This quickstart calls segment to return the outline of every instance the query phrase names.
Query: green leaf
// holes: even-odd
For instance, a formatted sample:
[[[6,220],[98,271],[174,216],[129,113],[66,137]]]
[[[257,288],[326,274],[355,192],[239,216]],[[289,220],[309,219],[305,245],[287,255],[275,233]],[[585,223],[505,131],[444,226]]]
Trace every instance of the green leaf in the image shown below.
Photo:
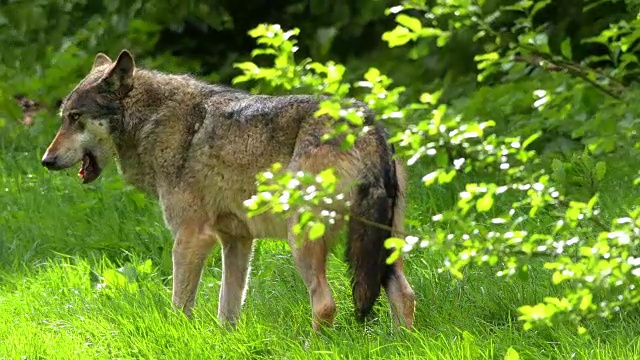
[[[126,277],[120,272],[114,269],[107,269],[102,275],[107,286],[115,288],[121,288],[125,287],[128,281]]]
[[[456,170],[452,170],[448,172],[442,171],[438,173],[438,182],[441,184],[445,184],[451,182],[456,175],[457,174]]]
[[[476,201],[476,207],[477,211],[481,212],[485,212],[491,209],[492,206],[494,202],[493,195],[493,193],[488,193]]]
[[[595,194],[589,201],[587,204],[587,208],[590,210],[594,210],[593,209],[598,200],[599,194]]]
[[[474,61],[494,61],[499,59],[500,57],[498,52],[491,52],[487,53],[481,54],[474,56]]]
[[[438,41],[446,41],[447,39],[448,33],[444,32],[440,29],[431,27],[427,27],[420,30],[417,34],[417,36],[423,38],[434,37],[439,36]],[[444,40],[440,40],[440,37],[444,38]],[[442,46],[439,43],[438,46]]]
[[[444,149],[442,150],[444,151],[438,151],[436,154],[436,163],[439,168],[446,168],[449,164],[449,159],[448,155]]]
[[[325,224],[321,222],[315,222],[311,227],[309,230],[308,236],[310,240],[315,240],[323,236],[325,232]]]
[[[393,263],[399,258],[400,254],[400,249],[395,249],[389,256],[386,260],[386,264],[390,265],[391,264]]]
[[[551,0],[537,0],[534,5],[530,12],[529,17],[531,19],[535,16],[537,12],[538,12],[551,3]]]
[[[347,151],[352,148],[355,142],[356,138],[356,137],[353,133],[349,133],[345,135],[344,139],[341,144],[341,150],[346,151]]]
[[[594,177],[596,181],[601,181],[603,180],[606,173],[606,164],[604,161],[600,161],[596,163],[596,164],[594,172]]]
[[[570,60],[572,60],[572,54],[571,39],[569,38],[567,38],[562,42],[561,47],[561,52],[564,57]]]
[[[370,67],[364,75],[364,79],[372,83],[374,83],[378,82],[381,75],[380,71],[376,68],[374,67]]]
[[[152,263],[151,259],[147,259],[144,263],[137,266],[136,268],[137,272],[143,274],[147,274],[152,272]]]
[[[509,347],[504,357],[504,360],[519,360],[520,358],[518,353],[513,347]]]
[[[552,275],[552,280],[553,284],[557,285],[563,281],[565,277],[563,276],[561,272],[557,271]]]
[[[503,11],[528,11],[529,9],[534,3],[532,0],[524,0],[522,1],[516,2],[516,3],[512,5],[502,6],[501,9]]]
[[[298,224],[303,227],[307,225],[313,218],[313,214],[309,211],[304,211],[300,216],[298,220]]]
[[[385,240],[384,245],[386,249],[399,249],[403,247],[405,243],[404,239],[393,237],[392,237]]]
[[[261,24],[256,27],[257,28],[252,29],[248,32],[249,36],[256,38],[262,36],[264,36],[268,31],[267,25],[265,24]]]
[[[396,22],[415,32],[419,32],[422,28],[422,24],[419,19],[409,16],[405,14],[399,14],[396,18]]]
[[[538,131],[524,140],[522,144],[522,148],[525,149],[534,141],[539,137],[541,136],[542,132],[540,131]]]
[[[394,47],[401,46],[405,44],[413,39],[413,34],[405,27],[401,26],[397,26],[393,30],[386,32],[382,35],[382,40],[387,42],[389,47]]]
[[[579,308],[584,311],[588,309],[592,304],[593,296],[591,293],[588,293],[584,295],[583,296],[580,303]]]
[[[441,90],[433,93],[424,93],[420,95],[420,102],[428,104],[435,105],[437,102],[441,94]]]
[[[251,62],[242,62],[240,63],[235,63],[233,66],[246,72],[255,72],[259,71],[259,68],[255,63]]]
[[[233,78],[232,80],[232,84],[238,84],[244,82],[250,81],[251,79],[251,77],[244,75],[240,75],[238,76]]]
[[[549,52],[549,48],[548,43],[549,41],[548,34],[543,32],[539,33],[532,37],[529,41],[532,45],[534,45],[538,46],[540,51],[547,53]]]

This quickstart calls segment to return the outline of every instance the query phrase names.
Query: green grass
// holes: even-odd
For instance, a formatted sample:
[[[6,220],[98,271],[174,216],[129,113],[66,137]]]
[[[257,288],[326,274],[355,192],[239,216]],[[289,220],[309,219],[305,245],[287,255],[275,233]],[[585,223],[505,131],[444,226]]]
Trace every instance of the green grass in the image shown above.
[[[216,321],[217,298],[220,285],[220,249],[213,254],[202,280],[194,317],[190,322],[170,309],[170,259],[171,239],[163,223],[157,204],[125,185],[112,167],[93,185],[82,186],[73,171],[51,174],[39,167],[39,159],[54,131],[53,124],[44,129],[41,125],[29,130],[5,128],[0,138],[3,159],[0,165],[0,240],[0,359],[147,358],[159,359],[278,358],[367,358],[502,359],[511,346],[525,359],[640,359],[639,326],[637,316],[627,315],[608,321],[597,321],[587,324],[590,336],[578,336],[570,326],[524,331],[517,319],[517,306],[535,303],[562,289],[552,287],[548,273],[534,268],[529,277],[508,282],[494,277],[495,269],[468,268],[463,281],[453,283],[451,275],[437,271],[442,256],[419,251],[413,252],[407,260],[406,272],[417,294],[416,332],[412,333],[392,331],[385,298],[377,306],[378,318],[363,326],[354,321],[346,268],[339,250],[330,258],[329,276],[339,309],[335,328],[315,335],[310,328],[310,307],[305,289],[295,270],[285,242],[261,241],[255,253],[247,299],[238,329],[231,331],[221,328]],[[604,188],[603,217],[620,216],[625,201],[635,197],[623,165],[611,171]],[[424,191],[414,179],[409,200],[409,217],[427,219],[452,201],[452,193],[442,190]],[[152,270],[136,277],[136,288],[101,289],[102,275],[125,264],[139,265],[148,260],[152,260]]]

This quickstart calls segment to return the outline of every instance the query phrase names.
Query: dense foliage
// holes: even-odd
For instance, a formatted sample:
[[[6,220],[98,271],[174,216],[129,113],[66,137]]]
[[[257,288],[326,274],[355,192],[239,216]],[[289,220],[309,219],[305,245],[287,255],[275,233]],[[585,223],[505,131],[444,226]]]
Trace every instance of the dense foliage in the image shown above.
[[[395,123],[406,120],[392,139],[411,166],[423,160],[432,170],[421,179],[426,187],[449,184],[461,173],[471,174],[482,181],[465,181],[456,204],[441,210],[403,239],[389,239],[388,245],[396,249],[391,259],[418,246],[447,254],[443,267],[462,279],[464,267],[472,264],[493,266],[499,277],[527,273],[535,258],[545,257],[544,268],[553,270],[553,283],[571,282],[572,286],[562,297],[547,297],[542,304],[521,306],[521,319],[526,322],[525,328],[565,318],[578,322],[595,315],[606,317],[638,302],[635,273],[640,275],[635,248],[640,213],[635,206],[607,226],[598,219],[597,184],[605,175],[606,163],[597,158],[611,152],[633,156],[639,122],[629,101],[634,91],[626,82],[638,61],[631,60],[630,47],[612,43],[611,37],[624,44],[634,32],[608,29],[585,40],[610,46],[612,68],[596,69],[590,67],[603,56],[587,56],[578,62],[574,60],[571,38],[565,38],[555,53],[543,27],[534,27],[536,14],[551,2],[522,1],[486,16],[478,7],[457,7],[461,4],[438,10],[456,13],[455,27],[466,23],[479,29],[478,41],[483,40],[485,52],[476,55],[478,83],[510,79],[508,91],[502,98],[496,96],[506,85],[491,86],[477,92],[490,91],[483,103],[472,97],[444,102],[440,92],[421,94],[417,103],[398,98],[405,88],[386,89],[392,82],[373,67],[354,86],[371,90],[369,95],[361,95],[378,113],[381,121]],[[293,59],[291,38],[296,32],[283,32],[277,27],[260,27],[250,33],[275,54],[274,68],[261,68],[252,63],[238,64],[245,71],[241,79],[267,80],[273,86],[297,88],[305,85],[343,97],[347,91],[343,78],[344,68],[332,63],[324,65],[305,60],[299,65],[286,63]],[[316,187],[332,183],[333,175],[315,178],[298,174],[286,174],[274,178],[270,172],[260,178],[259,194],[247,203],[254,214],[264,211],[289,212],[291,202],[307,203],[332,200],[317,194]],[[406,15],[410,9],[429,15],[432,10],[422,4],[406,4],[389,9],[396,14],[397,26],[381,37],[394,47],[432,37],[441,48],[455,31],[423,25],[422,17]],[[519,14],[515,25],[508,29],[518,36],[502,46],[501,34],[492,27],[502,12]],[[530,74],[526,81],[514,79],[524,68],[523,59],[558,74],[551,78],[543,74]],[[354,125],[362,125],[362,119],[327,102],[320,112],[345,117]],[[320,236],[325,225],[306,211],[301,228],[308,225],[312,239]],[[524,100],[518,112],[506,111],[510,118],[500,119],[500,112],[517,105],[518,100]],[[569,186],[577,182],[588,191],[577,192]],[[543,211],[549,215],[543,228],[539,216]],[[588,221],[595,221],[599,227],[585,226]],[[546,141],[534,143],[544,132]],[[523,92],[528,94],[529,99],[517,99]]]
[[[596,1],[508,0],[307,1],[295,0],[237,2],[227,1],[28,1],[4,1],[0,13],[0,99],[0,126],[10,140],[25,131],[19,119],[22,115],[13,95],[23,94],[43,104],[53,114],[57,103],[82,76],[97,50],[115,55],[123,46],[133,51],[139,66],[193,73],[202,78],[265,93],[315,92],[332,95],[319,112],[347,118],[352,126],[335,127],[348,147],[363,129],[357,110],[345,111],[338,106],[339,98],[355,97],[369,104],[391,131],[393,144],[413,175],[419,177],[426,193],[449,191],[454,197],[407,220],[406,237],[389,239],[388,246],[415,256],[443,256],[442,269],[461,279],[470,266],[487,266],[507,282],[513,277],[544,272],[553,284],[570,284],[557,296],[549,296],[537,304],[521,304],[518,316],[526,328],[570,321],[582,334],[590,317],[610,318],[632,313],[640,300],[638,281],[640,274],[640,211],[637,192],[606,194],[609,198],[627,197],[615,213],[604,219],[600,214],[600,185],[612,163],[623,162],[631,174],[638,174],[640,110],[636,102],[640,21],[635,1],[600,0]],[[291,203],[328,202],[335,178],[330,169],[319,177],[284,173],[278,165],[261,176],[256,196],[246,202],[250,211],[288,212]],[[309,229],[312,239],[323,234],[323,220],[304,215],[299,230]],[[40,134],[51,114],[41,117],[30,130]],[[631,184],[640,180],[619,174],[619,180]],[[327,212],[326,217],[344,216]]]

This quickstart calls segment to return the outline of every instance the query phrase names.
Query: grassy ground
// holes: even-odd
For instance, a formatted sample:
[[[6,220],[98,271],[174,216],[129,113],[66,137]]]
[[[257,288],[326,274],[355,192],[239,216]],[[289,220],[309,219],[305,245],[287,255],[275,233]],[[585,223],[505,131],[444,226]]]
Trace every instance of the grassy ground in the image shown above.
[[[52,125],[45,131],[39,125],[29,130],[7,130],[0,132],[0,146],[4,156],[0,165],[0,233],[0,359],[143,358],[181,359],[254,358],[411,358],[446,359],[503,359],[511,346],[524,359],[640,359],[639,325],[636,318],[628,317],[589,324],[591,337],[580,337],[569,326],[523,332],[515,316],[518,305],[535,303],[551,292],[560,291],[552,288],[548,274],[534,269],[529,279],[506,282],[493,277],[491,268],[468,270],[464,281],[453,284],[450,275],[437,273],[440,258],[417,251],[407,261],[407,274],[417,294],[416,333],[392,332],[385,298],[377,307],[378,318],[363,327],[353,321],[348,279],[340,250],[330,259],[329,277],[339,308],[335,329],[317,336],[310,330],[310,308],[304,287],[295,270],[287,247],[283,242],[265,241],[258,246],[254,260],[247,301],[239,329],[231,332],[218,327],[215,316],[220,279],[220,251],[213,255],[202,281],[194,321],[189,321],[170,310],[170,259],[171,239],[163,224],[157,205],[123,183],[112,166],[95,185],[81,186],[73,171],[55,174],[46,172],[39,166],[39,158],[54,131]],[[410,198],[409,217],[429,217],[452,199],[450,192],[425,192],[414,182]],[[605,195],[603,213],[605,217],[620,215],[621,201],[632,198],[623,165],[604,185]],[[131,276],[136,285],[107,291],[99,285],[122,265],[140,266],[151,259],[151,268]]]

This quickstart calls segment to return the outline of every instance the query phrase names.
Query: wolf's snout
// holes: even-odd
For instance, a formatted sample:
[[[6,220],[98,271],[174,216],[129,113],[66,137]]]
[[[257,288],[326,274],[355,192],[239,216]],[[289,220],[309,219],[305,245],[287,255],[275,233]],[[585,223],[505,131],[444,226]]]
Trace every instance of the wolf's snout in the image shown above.
[[[47,168],[51,170],[54,170],[59,169],[58,163],[57,161],[58,157],[54,155],[54,156],[45,155],[42,159],[42,165]]]

